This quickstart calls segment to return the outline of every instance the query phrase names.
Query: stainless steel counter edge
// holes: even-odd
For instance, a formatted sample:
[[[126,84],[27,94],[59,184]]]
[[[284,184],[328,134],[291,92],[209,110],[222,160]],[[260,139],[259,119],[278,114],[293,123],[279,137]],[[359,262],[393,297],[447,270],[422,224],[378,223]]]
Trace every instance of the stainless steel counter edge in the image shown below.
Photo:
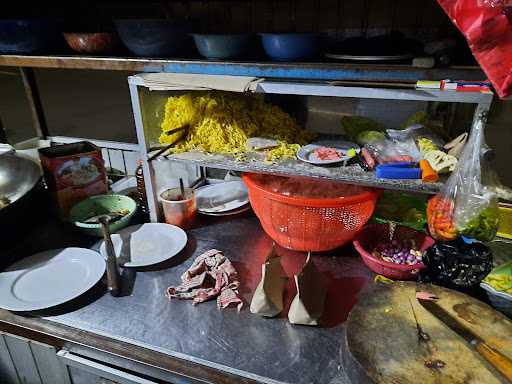
[[[237,371],[231,368],[184,356],[172,356],[157,349],[131,341],[118,340],[95,332],[88,332],[37,317],[25,317],[0,309],[0,331],[24,337],[41,342],[91,358],[115,365],[128,370],[134,370],[134,365],[123,363],[123,359],[136,364],[136,371],[146,375],[159,376],[155,378],[163,380],[189,379],[191,383],[245,383],[249,384],[260,382],[272,384],[279,382]]]

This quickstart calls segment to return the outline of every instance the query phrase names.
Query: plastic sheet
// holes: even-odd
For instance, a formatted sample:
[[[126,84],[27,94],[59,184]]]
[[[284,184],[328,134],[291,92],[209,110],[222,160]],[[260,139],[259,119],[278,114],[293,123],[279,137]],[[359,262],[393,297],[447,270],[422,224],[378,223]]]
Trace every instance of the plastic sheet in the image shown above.
[[[493,85],[500,97],[510,96],[512,89],[512,73],[510,69],[512,65],[512,8],[509,0],[437,0],[453,22],[465,36],[473,54]]]

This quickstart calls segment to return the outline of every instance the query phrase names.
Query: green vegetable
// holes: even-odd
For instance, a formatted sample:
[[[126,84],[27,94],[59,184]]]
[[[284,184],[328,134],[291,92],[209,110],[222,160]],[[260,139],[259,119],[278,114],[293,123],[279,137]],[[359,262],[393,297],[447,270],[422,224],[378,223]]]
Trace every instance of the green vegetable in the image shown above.
[[[426,202],[415,196],[409,194],[397,192],[385,191],[380,197],[375,210],[372,221],[380,223],[387,223],[392,222],[404,226],[410,227],[417,230],[424,230],[426,222]]]
[[[361,145],[365,145],[373,142],[385,139],[385,136],[383,132],[377,131],[364,131],[360,133],[359,133],[356,138],[356,142]]]
[[[468,222],[465,228],[461,228],[459,231],[462,235],[486,242],[494,239],[498,229],[499,221],[497,205],[492,204],[484,209],[476,216]]]
[[[423,126],[427,127],[430,125],[429,122],[428,114],[426,112],[422,111],[418,111],[410,116],[405,122],[401,124],[400,129],[404,129],[412,125],[419,124],[423,125]]]
[[[351,140],[356,140],[359,134],[365,131],[385,131],[385,127],[381,124],[371,119],[363,117],[357,116],[343,116],[341,119],[341,125],[344,132]]]

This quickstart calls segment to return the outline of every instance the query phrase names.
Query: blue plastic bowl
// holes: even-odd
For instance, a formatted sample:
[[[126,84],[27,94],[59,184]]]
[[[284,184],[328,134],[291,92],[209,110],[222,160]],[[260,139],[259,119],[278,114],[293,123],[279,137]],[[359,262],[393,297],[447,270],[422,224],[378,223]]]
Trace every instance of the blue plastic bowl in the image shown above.
[[[221,59],[236,58],[244,56],[248,52],[251,47],[252,37],[250,34],[193,34],[194,41],[198,50],[201,55],[209,59]]]
[[[183,48],[188,36],[188,29],[185,23],[161,19],[120,19],[115,21],[116,28],[121,39],[128,49],[137,56],[158,57],[172,56],[176,54]]]
[[[274,60],[283,61],[301,60],[313,57],[318,54],[319,46],[319,39],[317,34],[311,33],[283,33],[279,34],[263,33],[261,35],[264,49],[267,55]]]
[[[13,19],[0,20],[0,52],[8,54],[27,54],[47,52],[53,49],[60,43],[62,39],[56,22],[49,20]]]

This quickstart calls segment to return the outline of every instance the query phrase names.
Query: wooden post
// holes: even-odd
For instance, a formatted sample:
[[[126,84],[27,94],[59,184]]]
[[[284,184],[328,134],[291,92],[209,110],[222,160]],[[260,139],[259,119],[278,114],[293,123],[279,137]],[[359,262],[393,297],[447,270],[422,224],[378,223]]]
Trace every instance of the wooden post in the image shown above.
[[[49,135],[47,126],[35,77],[33,69],[28,67],[21,67],[19,68],[28,101],[32,116],[34,127],[38,136],[43,139],[46,139]]]

